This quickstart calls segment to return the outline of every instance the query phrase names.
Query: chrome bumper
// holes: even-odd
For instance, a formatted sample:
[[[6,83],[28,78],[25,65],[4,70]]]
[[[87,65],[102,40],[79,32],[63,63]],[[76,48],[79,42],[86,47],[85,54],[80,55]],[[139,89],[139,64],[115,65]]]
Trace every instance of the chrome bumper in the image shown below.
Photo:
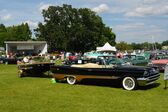
[[[137,78],[138,85],[140,86],[144,86],[152,84],[157,80],[160,78],[160,74],[159,73],[157,74],[146,78],[142,77],[144,78]]]

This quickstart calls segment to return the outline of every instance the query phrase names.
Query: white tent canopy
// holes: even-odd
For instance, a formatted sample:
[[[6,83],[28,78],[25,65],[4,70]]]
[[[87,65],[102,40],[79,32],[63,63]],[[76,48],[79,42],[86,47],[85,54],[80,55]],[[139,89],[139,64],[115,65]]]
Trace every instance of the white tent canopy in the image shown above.
[[[105,44],[103,47],[97,47],[97,51],[112,51],[116,52],[117,51],[115,47],[111,46],[108,42],[106,43]]]

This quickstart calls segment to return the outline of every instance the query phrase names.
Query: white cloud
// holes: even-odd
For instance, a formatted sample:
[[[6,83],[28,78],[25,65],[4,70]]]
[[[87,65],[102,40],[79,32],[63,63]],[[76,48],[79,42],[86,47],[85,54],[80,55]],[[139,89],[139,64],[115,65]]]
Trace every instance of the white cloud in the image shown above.
[[[165,37],[167,30],[160,27],[161,26],[151,25],[147,25],[143,23],[136,23],[132,24],[129,24],[117,25],[113,27],[113,29],[117,36],[117,41],[125,41],[130,43],[135,42],[151,42],[151,36],[154,36],[156,41],[159,42],[163,42],[161,41],[166,40],[166,37]]]
[[[168,5],[163,6],[157,7],[145,6],[139,7],[137,8],[133,11],[128,12],[124,15],[130,17],[135,17],[133,16],[137,17],[135,16],[139,17],[138,16],[140,17],[154,15],[168,15]]]
[[[37,28],[38,26],[38,22],[35,22],[33,21],[28,20],[23,23],[28,23],[29,27],[33,28]]]
[[[7,14],[5,15],[0,15],[0,19],[6,21],[11,19],[12,18],[11,14]]]
[[[0,11],[0,20],[5,21],[12,19],[12,15],[5,9],[1,10]]]
[[[144,0],[143,3],[148,4],[159,2],[161,1],[159,0]]]
[[[130,31],[138,29],[143,29],[145,25],[143,24],[145,23],[135,23],[133,24],[127,24],[121,25],[117,25],[112,29],[116,29],[115,30],[123,32],[124,31]]]
[[[48,4],[40,3],[39,11],[42,12],[42,10],[47,10],[49,7],[50,6],[53,4]]]
[[[109,9],[108,12],[113,13],[119,13],[126,12],[127,9],[122,7],[123,8],[119,7],[113,7]]]
[[[92,10],[98,13],[100,13],[108,11],[110,8],[109,9],[108,5],[104,4],[100,4],[99,6],[93,8]]]
[[[142,7],[138,7],[133,11],[127,12],[125,15],[129,17],[134,16],[139,16],[152,15],[156,13],[156,11],[154,7],[148,6],[140,6]]]
[[[113,28],[115,31],[120,32],[130,32],[128,33],[133,32],[142,32],[140,33],[144,32],[142,33],[147,34],[158,33],[164,32],[167,31],[163,29],[158,26],[154,25],[146,25],[143,23],[132,23],[134,24],[129,24],[117,25],[114,27]]]
[[[125,14],[125,16],[130,17],[136,17],[140,16],[139,17],[149,16],[153,15],[151,16],[162,15],[168,15],[168,1],[154,0],[144,0],[142,4],[135,8],[134,9],[130,9],[130,11],[127,11]]]
[[[159,11],[155,11],[159,14],[163,14],[167,15],[168,13],[168,4],[164,6],[159,9],[157,10]]]

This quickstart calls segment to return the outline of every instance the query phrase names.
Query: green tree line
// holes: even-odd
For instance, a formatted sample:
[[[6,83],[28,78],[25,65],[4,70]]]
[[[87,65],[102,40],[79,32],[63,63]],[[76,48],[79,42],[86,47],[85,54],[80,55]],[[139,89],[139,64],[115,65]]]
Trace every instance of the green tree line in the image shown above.
[[[168,40],[165,41],[164,41],[161,43],[155,42],[157,43],[150,43],[146,42],[142,43],[130,43],[130,44],[123,41],[116,44],[117,49],[122,51],[127,50],[138,50],[136,49],[143,50],[153,50],[160,49],[161,50],[163,46],[168,46]]]
[[[4,24],[0,24],[0,46],[4,46],[4,41],[24,41],[29,40],[31,39],[31,35],[32,33],[27,23],[22,23],[21,25],[13,26],[5,27],[5,26]]]

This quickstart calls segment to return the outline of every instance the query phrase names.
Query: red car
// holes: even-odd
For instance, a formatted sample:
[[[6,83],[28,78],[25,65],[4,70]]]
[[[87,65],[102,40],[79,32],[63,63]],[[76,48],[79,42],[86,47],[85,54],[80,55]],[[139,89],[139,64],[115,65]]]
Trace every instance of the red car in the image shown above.
[[[166,55],[161,57],[160,57],[155,60],[153,60],[152,59],[151,64],[158,67],[160,71],[164,71],[165,69],[165,67],[168,62],[168,56]]]
[[[77,56],[70,54],[72,55],[69,55],[68,59],[71,60],[76,60],[77,58]]]

